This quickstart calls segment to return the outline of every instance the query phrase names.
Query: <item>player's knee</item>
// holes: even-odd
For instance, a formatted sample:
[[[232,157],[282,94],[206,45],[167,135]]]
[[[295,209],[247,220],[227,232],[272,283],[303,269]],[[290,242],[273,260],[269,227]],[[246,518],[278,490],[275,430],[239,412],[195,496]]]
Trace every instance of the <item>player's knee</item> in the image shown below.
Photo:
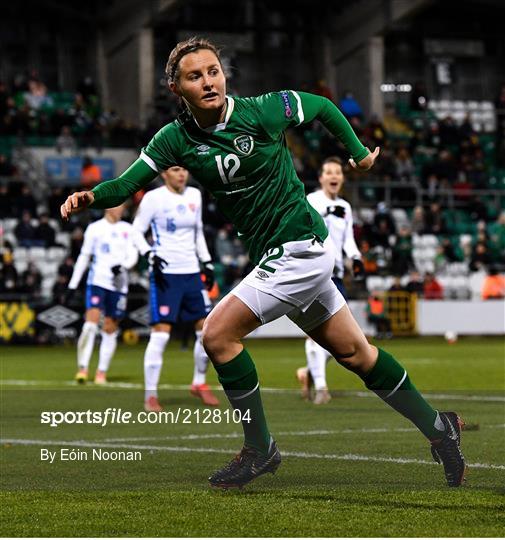
[[[118,327],[118,325],[116,321],[111,319],[105,318],[104,321],[103,326],[102,328],[104,332],[108,334],[112,334],[117,331]]]
[[[230,341],[225,329],[218,324],[208,324],[206,320],[202,330],[202,344],[208,356],[214,360],[226,354]]]
[[[367,343],[350,343],[335,353],[335,357],[338,362],[346,368],[356,372],[367,372],[373,365],[375,361],[374,350],[375,348]]]

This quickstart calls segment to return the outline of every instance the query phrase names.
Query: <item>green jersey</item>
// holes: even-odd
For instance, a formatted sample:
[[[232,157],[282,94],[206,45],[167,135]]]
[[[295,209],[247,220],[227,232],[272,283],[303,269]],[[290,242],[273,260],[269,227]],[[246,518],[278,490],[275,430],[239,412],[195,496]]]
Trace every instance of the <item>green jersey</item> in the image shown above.
[[[235,226],[241,239],[245,242],[253,262],[257,263],[265,251],[286,242],[314,237],[323,240],[328,234],[323,220],[306,200],[303,184],[297,177],[284,136],[285,129],[318,119],[345,144],[356,162],[364,158],[368,152],[359,141],[340,111],[327,99],[302,92],[280,91],[253,98],[238,98],[226,97],[226,111],[224,123],[206,128],[200,127],[188,110],[159,131],[142,151],[140,158],[150,169],[150,174],[144,169],[140,179],[133,166],[117,180],[104,183],[94,188],[95,200],[94,207],[104,207],[118,204],[163,170],[176,165],[186,168],[196,180],[216,198],[219,209]]]

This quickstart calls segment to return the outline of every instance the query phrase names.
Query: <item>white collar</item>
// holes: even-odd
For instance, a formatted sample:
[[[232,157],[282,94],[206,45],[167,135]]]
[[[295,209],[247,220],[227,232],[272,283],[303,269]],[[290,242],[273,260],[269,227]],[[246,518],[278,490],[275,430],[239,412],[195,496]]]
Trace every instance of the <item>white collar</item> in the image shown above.
[[[230,96],[225,96],[227,107],[224,121],[215,125],[206,127],[207,128],[202,128],[198,123],[195,117],[193,116],[194,121],[199,128],[208,133],[212,133],[226,129],[228,122],[234,109],[234,99]]]

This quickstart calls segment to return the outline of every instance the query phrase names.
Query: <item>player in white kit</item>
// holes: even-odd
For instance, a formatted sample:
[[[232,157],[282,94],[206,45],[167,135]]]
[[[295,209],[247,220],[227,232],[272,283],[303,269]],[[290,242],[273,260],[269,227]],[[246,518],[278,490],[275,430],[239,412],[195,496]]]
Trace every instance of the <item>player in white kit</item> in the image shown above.
[[[77,289],[83,275],[90,264],[86,292],[86,307],[85,322],[78,340],[77,353],[78,370],[75,379],[80,383],[85,383],[88,379],[88,368],[94,345],[101,313],[104,315],[99,353],[99,362],[94,381],[97,385],[106,383],[106,374],[117,345],[118,326],[125,313],[127,301],[128,283],[128,270],[134,266],[138,259],[138,252],[134,243],[133,229],[131,224],[121,220],[124,205],[106,210],[104,218],[90,224],[85,231],[83,244],[68,286],[70,291]]]
[[[342,162],[338,157],[330,157],[323,161],[319,174],[320,189],[308,194],[307,200],[323,218],[328,229],[330,238],[335,248],[335,261],[332,279],[339,291],[346,299],[346,291],[343,283],[344,271],[344,254],[353,261],[353,274],[355,279],[364,279],[364,269],[359,250],[354,239],[352,209],[349,203],[338,196],[344,182]],[[317,405],[326,403],[331,400],[326,381],[326,365],[331,356],[329,352],[308,337],[305,343],[307,367],[297,369],[297,377],[302,386],[302,396],[305,400],[310,398],[310,387],[314,383],[315,393],[313,401]]]
[[[136,234],[136,242],[142,255],[146,256],[150,263],[150,305],[152,330],[144,358],[145,392],[145,409],[149,411],[162,411],[157,392],[163,359],[163,353],[169,340],[172,327],[177,321],[194,322],[196,337],[194,348],[194,373],[190,393],[201,399],[205,405],[216,406],[220,403],[205,382],[209,359],[203,347],[201,340],[203,324],[212,307],[206,290],[211,290],[214,280],[213,267],[203,232],[201,192],[196,188],[187,186],[188,170],[175,166],[161,173],[165,185],[146,193],[142,200],[133,224]],[[148,245],[144,235],[150,227],[154,245]],[[201,263],[205,279],[205,285],[199,272]]]

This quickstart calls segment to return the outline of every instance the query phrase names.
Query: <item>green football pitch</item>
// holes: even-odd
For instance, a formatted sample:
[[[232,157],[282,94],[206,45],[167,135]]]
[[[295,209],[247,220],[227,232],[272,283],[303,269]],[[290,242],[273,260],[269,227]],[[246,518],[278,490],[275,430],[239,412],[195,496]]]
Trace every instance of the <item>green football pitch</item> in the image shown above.
[[[136,414],[142,409],[143,345],[120,346],[110,369],[110,384],[104,387],[74,385],[75,354],[74,347],[1,347],[1,536],[272,536],[505,536],[505,361],[503,339],[462,338],[454,346],[434,338],[426,339],[396,339],[383,344],[406,366],[413,381],[439,410],[456,410],[472,428],[463,432],[463,448],[469,467],[465,486],[456,490],[446,487],[442,466],[433,463],[428,444],[410,423],[365,390],[360,380],[333,362],[328,366],[328,379],[333,398],[329,405],[317,406],[300,400],[294,373],[304,362],[303,340],[250,340],[246,343],[258,369],[268,421],[284,458],[277,474],[263,476],[242,490],[224,491],[210,490],[206,478],[226,462],[241,448],[241,425],[226,421],[224,395],[218,391],[222,404],[221,422],[213,421],[187,390],[193,371],[191,352],[180,352],[179,343],[171,342],[166,352],[160,396],[167,412],[181,411],[177,422],[146,424],[137,423],[105,425],[67,424],[54,427],[40,422],[42,411],[103,411],[109,407]],[[93,448],[108,452],[140,452],[141,461],[93,461]],[[61,461],[61,449],[80,450],[81,461]],[[41,451],[55,452],[55,462],[41,461]],[[208,381],[217,388],[217,379],[211,367]]]

